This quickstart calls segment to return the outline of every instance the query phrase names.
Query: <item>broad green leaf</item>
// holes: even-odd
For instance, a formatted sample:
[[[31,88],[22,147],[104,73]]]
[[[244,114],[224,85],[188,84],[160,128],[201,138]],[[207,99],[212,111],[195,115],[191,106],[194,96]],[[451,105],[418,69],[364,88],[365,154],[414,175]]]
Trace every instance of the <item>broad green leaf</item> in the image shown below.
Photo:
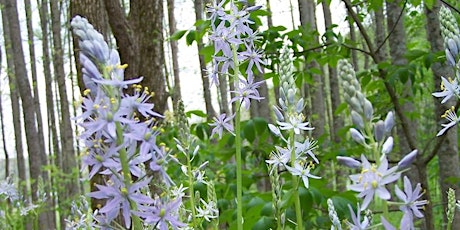
[[[178,40],[182,38],[187,32],[187,30],[179,30],[177,31],[172,35],[170,37],[171,40]]]

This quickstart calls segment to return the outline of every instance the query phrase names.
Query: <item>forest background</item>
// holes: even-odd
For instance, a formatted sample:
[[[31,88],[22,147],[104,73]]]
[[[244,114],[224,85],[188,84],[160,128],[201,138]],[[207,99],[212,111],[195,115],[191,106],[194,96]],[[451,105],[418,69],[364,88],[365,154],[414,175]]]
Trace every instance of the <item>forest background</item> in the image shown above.
[[[452,187],[460,196],[459,183],[460,174],[457,127],[452,127],[443,137],[435,137],[443,120],[440,116],[456,102],[442,104],[430,94],[439,90],[441,76],[453,75],[451,68],[446,65],[444,41],[441,36],[438,12],[441,5],[450,6],[458,22],[460,4],[455,1],[420,0],[364,1],[267,0],[247,3],[262,5],[262,9],[251,16],[263,38],[257,44],[264,52],[265,72],[256,76],[257,80],[267,80],[259,90],[265,100],[252,104],[248,113],[244,114],[243,131],[245,158],[246,200],[250,208],[253,221],[245,222],[249,226],[267,226],[273,221],[266,212],[271,192],[265,161],[273,150],[273,143],[277,141],[270,133],[267,124],[275,122],[275,116],[271,109],[279,95],[279,53],[285,39],[290,41],[297,86],[306,102],[304,113],[315,129],[310,135],[319,142],[318,156],[325,164],[316,169],[329,181],[312,182],[312,190],[302,198],[308,200],[304,214],[307,223],[318,228],[328,228],[331,224],[327,217],[326,199],[334,196],[341,216],[347,216],[347,204],[355,201],[353,193],[336,193],[345,190],[347,170],[337,164],[335,157],[341,155],[359,157],[364,148],[353,143],[347,132],[353,125],[343,96],[336,69],[338,60],[348,58],[354,67],[363,91],[374,106],[375,113],[383,116],[389,111],[395,111],[397,124],[395,131],[395,155],[402,156],[414,149],[419,149],[419,156],[407,174],[426,189],[424,196],[432,202],[426,206],[425,219],[418,225],[423,229],[434,229],[447,223],[447,190]],[[105,1],[87,0],[72,1],[46,0],[2,0],[1,76],[0,121],[2,141],[2,179],[9,175],[20,182],[22,191],[32,201],[37,200],[38,182],[42,177],[44,189],[53,198],[48,200],[50,208],[38,214],[40,220],[52,223],[50,229],[64,224],[71,201],[89,187],[79,180],[82,145],[77,139],[80,129],[72,118],[82,113],[79,104],[84,89],[78,57],[78,45],[69,25],[74,15],[85,16],[113,47],[117,47],[123,63],[128,63],[127,77],[145,76],[143,84],[156,93],[152,99],[156,111],[166,115],[162,142],[174,149],[173,137],[178,131],[173,119],[177,116],[175,109],[180,98],[184,101],[186,114],[192,123],[191,132],[200,140],[202,159],[219,162],[207,169],[210,178],[214,177],[222,211],[219,223],[233,223],[232,212],[222,208],[232,206],[233,195],[227,193],[234,172],[230,167],[217,170],[227,162],[232,162],[232,134],[225,134],[220,140],[212,139],[210,124],[215,116],[222,113],[230,114],[235,108],[228,104],[234,86],[230,80],[221,75],[219,87],[212,87],[208,76],[214,51],[207,34],[209,27],[205,22],[207,0],[176,1],[172,0]],[[460,228],[460,215],[453,222],[454,229]],[[172,166],[168,172],[181,174]]]

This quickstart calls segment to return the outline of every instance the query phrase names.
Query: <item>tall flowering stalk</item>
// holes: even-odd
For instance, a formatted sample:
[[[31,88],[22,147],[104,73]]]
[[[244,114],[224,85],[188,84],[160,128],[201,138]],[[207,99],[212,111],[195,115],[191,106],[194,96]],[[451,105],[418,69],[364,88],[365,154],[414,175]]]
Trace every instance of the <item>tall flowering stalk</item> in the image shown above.
[[[211,26],[211,32],[210,39],[214,45],[213,69],[211,72],[210,79],[213,84],[219,85],[218,74],[231,75],[236,89],[230,93],[234,95],[229,103],[236,103],[236,113],[231,115],[225,114],[220,115],[211,126],[215,126],[212,132],[213,135],[217,133],[220,138],[224,129],[235,134],[237,187],[237,229],[243,229],[243,212],[242,189],[242,166],[241,147],[242,147],[240,118],[241,108],[249,109],[251,100],[260,100],[264,98],[259,95],[258,88],[262,82],[254,82],[253,66],[262,74],[262,67],[265,63],[262,59],[262,55],[261,51],[255,48],[255,42],[258,38],[257,33],[253,31],[250,25],[254,23],[249,17],[251,12],[260,8],[260,6],[253,6],[249,7],[242,1],[238,5],[232,0],[229,2],[224,0],[208,6],[207,10],[210,14]],[[245,71],[240,72],[240,66],[247,61],[247,67]],[[234,126],[229,122],[234,121]],[[225,7],[229,8],[227,11]]]
[[[441,26],[441,32],[444,39],[445,52],[447,61],[447,63],[453,67],[455,73],[455,77],[442,77],[441,87],[441,91],[433,93],[432,95],[439,98],[443,98],[441,103],[445,103],[453,97],[460,98],[460,85],[459,87],[460,74],[459,70],[460,66],[459,60],[460,46],[460,31],[457,23],[455,18],[449,9],[443,6],[442,6],[439,13],[440,20]],[[452,107],[446,111],[442,117],[446,119],[448,123],[442,124],[443,128],[438,132],[437,136],[441,136],[450,128],[456,125],[460,120],[457,115],[456,107]]]
[[[186,226],[177,219],[177,213],[182,201],[182,197],[152,197],[149,191],[150,178],[145,171],[150,170],[158,173],[162,179],[162,186],[167,187],[174,184],[165,171],[164,164],[170,157],[164,147],[156,145],[156,139],[159,133],[155,119],[162,116],[152,110],[154,105],[148,102],[149,98],[153,95],[147,88],[138,85],[142,78],[124,80],[124,71],[128,64],[121,64],[118,52],[114,49],[109,48],[102,35],[96,31],[88,21],[80,16],[76,16],[71,23],[74,33],[79,39],[83,78],[86,88],[82,102],[83,113],[77,117],[78,124],[84,128],[79,139],[84,143],[86,150],[82,158],[83,165],[82,169],[90,168],[88,180],[98,174],[103,175],[103,183],[94,185],[99,190],[88,193],[87,196],[105,201],[105,205],[100,207],[95,218],[99,225],[105,228],[125,228],[142,229],[144,225],[158,227],[164,229],[168,226],[175,228]],[[123,91],[130,86],[134,89],[131,96]],[[115,219],[119,216],[123,219],[122,223],[116,223]],[[139,115],[145,117],[146,121],[141,121]]]
[[[275,106],[273,107],[276,117],[277,126],[269,124],[270,131],[283,140],[285,146],[276,146],[276,151],[272,152],[270,159],[266,161],[270,169],[270,176],[272,181],[277,179],[277,173],[272,172],[285,168],[291,174],[292,178],[293,196],[295,205],[296,221],[296,229],[303,229],[302,213],[299,194],[298,192],[299,186],[299,179],[301,179],[305,187],[309,189],[309,178],[317,179],[321,178],[310,173],[314,169],[314,165],[320,163],[313,152],[316,147],[316,142],[308,137],[304,138],[303,132],[314,130],[306,119],[302,112],[304,108],[304,102],[303,98],[298,99],[298,89],[295,84],[295,80],[292,73],[291,58],[286,44],[280,57],[280,67],[279,71],[280,83],[280,98],[278,99],[279,107]],[[273,189],[275,202],[279,199],[281,188]],[[278,224],[281,218],[278,204],[275,208],[277,216]],[[287,131],[287,137],[282,133]],[[282,185],[275,184],[277,187]]]
[[[214,189],[214,184],[210,181],[205,181],[204,170],[208,163],[207,161],[197,167],[193,167],[192,162],[194,162],[195,158],[198,154],[199,150],[199,145],[197,145],[196,140],[190,133],[188,122],[185,115],[183,102],[180,99],[176,111],[176,125],[179,130],[179,136],[175,140],[177,148],[185,157],[185,162],[178,161],[181,166],[182,172],[187,176],[188,188],[182,188],[183,191],[188,190],[189,196],[190,210],[189,210],[191,217],[188,219],[191,219],[190,227],[194,229],[201,227],[203,220],[210,222],[218,218],[217,201]],[[201,199],[202,206],[196,203],[200,198],[195,196],[194,182],[198,182],[206,184],[208,189],[208,201]]]
[[[345,100],[349,105],[351,112],[351,117],[354,127],[349,129],[352,139],[358,144],[364,146],[369,153],[369,157],[362,153],[360,161],[350,157],[342,156],[337,157],[339,162],[351,168],[362,169],[359,174],[349,175],[352,182],[347,188],[358,193],[358,197],[363,199],[361,205],[358,204],[358,209],[356,214],[350,207],[353,221],[348,223],[349,227],[353,229],[367,229],[371,223],[367,220],[360,221],[360,213],[369,207],[372,201],[376,201],[377,207],[381,208],[383,213],[381,218],[383,224],[386,229],[395,229],[387,220],[389,216],[388,209],[388,204],[397,205],[404,214],[401,220],[400,226],[405,229],[413,229],[414,216],[422,219],[423,215],[419,210],[428,202],[423,200],[418,202],[422,195],[420,183],[413,191],[412,185],[408,178],[404,176],[404,192],[396,186],[394,191],[401,202],[390,201],[391,195],[388,189],[388,185],[395,183],[401,176],[402,172],[406,170],[414,160],[417,155],[417,150],[414,150],[401,159],[397,165],[390,167],[387,157],[392,152],[394,139],[391,135],[391,131],[395,123],[394,118],[394,114],[390,111],[383,120],[375,119],[373,112],[373,106],[361,91],[361,88],[350,63],[346,60],[339,60],[338,65],[339,75],[344,92]],[[369,158],[373,159],[374,163],[367,159]]]

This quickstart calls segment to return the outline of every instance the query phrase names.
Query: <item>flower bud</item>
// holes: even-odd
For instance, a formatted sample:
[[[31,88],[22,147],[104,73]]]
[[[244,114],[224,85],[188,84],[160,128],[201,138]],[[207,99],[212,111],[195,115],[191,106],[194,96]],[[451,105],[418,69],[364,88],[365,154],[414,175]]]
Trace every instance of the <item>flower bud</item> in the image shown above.
[[[395,124],[394,115],[394,114],[391,110],[387,115],[385,119],[385,133],[390,133]]]
[[[398,164],[398,169],[403,169],[409,167],[415,159],[417,155],[418,151],[417,150],[413,150],[413,151],[406,155]]]
[[[384,143],[382,147],[382,153],[385,154],[389,154],[392,150],[394,142],[393,141],[393,137],[389,136],[391,137],[388,137],[386,141]]]
[[[448,64],[452,65],[450,66],[455,66],[456,62],[454,57],[451,53],[447,47],[445,50],[446,57]]]
[[[374,126],[374,137],[377,142],[379,142],[383,140],[385,133],[385,125],[383,121],[381,120],[379,120]]]
[[[458,55],[459,51],[456,43],[454,39],[450,38],[448,38],[447,41],[447,47],[454,58]]]
[[[371,121],[373,117],[373,107],[370,101],[366,99],[365,98],[364,105],[364,114],[365,118],[369,121]]]
[[[359,129],[364,129],[364,123],[361,115],[356,112],[357,111],[352,110],[351,112],[351,116],[353,124]]]
[[[293,105],[295,102],[295,90],[291,89],[288,89],[288,100],[290,105]]]
[[[277,120],[281,122],[285,121],[284,120],[284,117],[280,110],[275,106],[273,106],[273,109]]]
[[[357,168],[361,167],[361,162],[353,158],[349,157],[338,156],[336,157],[339,163],[348,167],[353,168]]]
[[[302,97],[297,103],[296,107],[296,111],[297,113],[301,113],[303,111],[304,107],[304,100]]]
[[[365,143],[365,139],[363,135],[357,130],[354,128],[350,128],[350,132],[351,136],[355,142],[360,143],[358,144],[364,145]]]
[[[363,113],[363,109],[360,104],[357,98],[355,97],[354,97],[350,99],[350,103],[349,104],[352,109],[361,114]]]
[[[280,136],[281,134],[280,129],[272,124],[268,124],[268,126],[271,132],[276,136]]]

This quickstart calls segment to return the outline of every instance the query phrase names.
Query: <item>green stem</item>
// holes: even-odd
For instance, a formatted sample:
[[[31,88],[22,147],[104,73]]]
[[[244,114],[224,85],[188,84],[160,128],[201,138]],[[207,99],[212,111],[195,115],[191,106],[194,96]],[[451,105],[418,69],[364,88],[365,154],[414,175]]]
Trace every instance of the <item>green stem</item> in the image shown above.
[[[122,168],[122,172],[125,186],[126,190],[130,188],[132,179],[129,167],[129,161],[126,150],[122,147],[119,152],[119,155],[120,161]],[[122,146],[123,142],[123,128],[119,122],[116,122],[117,144]],[[136,229],[142,229],[142,224],[140,218],[134,215],[132,219],[133,223],[133,228]],[[131,210],[137,210],[137,206],[135,202],[131,201],[130,200]]]
[[[188,152],[186,155],[187,161],[187,171],[189,183],[190,202],[191,209],[192,213],[192,222],[193,228],[197,228],[196,216],[195,203],[194,189],[192,169],[190,156]]]
[[[242,197],[242,166],[241,145],[241,138],[240,134],[241,130],[240,123],[240,113],[241,103],[238,103],[235,118],[235,130],[236,138],[235,136],[236,156],[236,161],[237,187],[237,228],[238,230],[242,230],[243,228],[243,221],[242,212],[243,208]]]
[[[236,158],[237,190],[237,230],[243,230],[243,217],[242,212],[243,208],[242,197],[242,170],[241,147],[241,140],[240,113],[241,103],[238,102],[235,117],[235,134]],[[239,81],[239,66],[240,64],[237,55],[237,47],[233,43],[231,46],[232,49],[234,66],[233,70],[233,80],[236,88]]]
[[[295,205],[297,229],[302,230],[303,230],[302,215],[300,200],[299,194],[298,191],[299,186],[297,185],[299,184],[298,177],[294,175],[292,175],[292,180],[293,194]],[[291,167],[295,167],[294,165],[296,160],[295,149],[294,131],[290,129],[290,138],[289,138],[291,149],[291,160],[290,158]]]

